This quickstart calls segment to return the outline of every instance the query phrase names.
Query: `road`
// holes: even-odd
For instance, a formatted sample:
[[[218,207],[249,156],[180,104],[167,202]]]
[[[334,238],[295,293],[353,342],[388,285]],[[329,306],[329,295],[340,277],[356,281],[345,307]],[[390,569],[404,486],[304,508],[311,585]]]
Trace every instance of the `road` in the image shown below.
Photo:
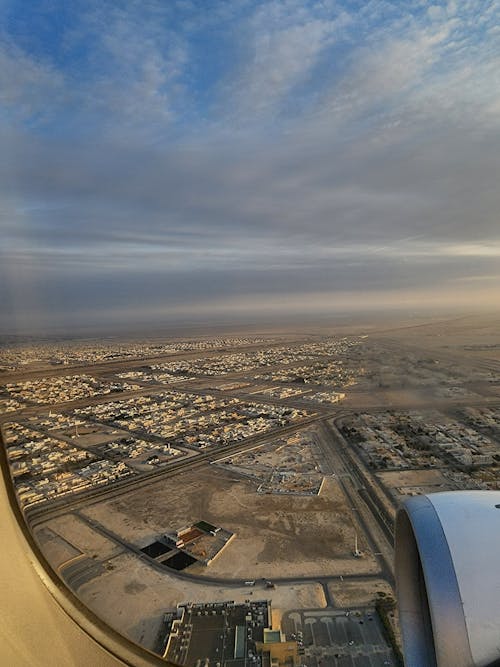
[[[238,579],[227,577],[215,577],[208,575],[195,575],[185,571],[177,571],[163,565],[157,560],[143,553],[138,546],[126,540],[99,522],[78,511],[73,511],[71,513],[101,535],[123,548],[127,552],[132,553],[141,560],[163,574],[167,573],[173,577],[204,585],[221,586],[228,588],[240,588],[246,586],[245,579]],[[277,585],[286,585],[310,583],[319,583],[323,588],[328,607],[335,606],[327,583],[339,583],[339,575],[305,575],[303,576],[273,577],[272,582]],[[380,574],[346,574],[341,577],[341,581],[377,581],[381,578]],[[261,581],[264,586],[265,579],[256,581],[256,588]]]
[[[112,499],[129,492],[147,486],[153,482],[164,478],[168,478],[181,473],[216,461],[226,455],[240,453],[259,444],[263,444],[277,437],[283,437],[303,428],[317,421],[317,415],[301,420],[299,420],[288,426],[258,434],[238,443],[232,443],[203,451],[196,455],[166,464],[162,469],[147,473],[132,475],[122,481],[118,481],[103,487],[99,487],[75,494],[70,497],[64,497],[26,509],[25,513],[26,519],[31,528],[46,520],[53,518],[81,506]]]
[[[380,567],[384,578],[393,583],[393,541],[392,532],[388,532],[384,522],[382,529],[378,515],[379,509],[367,494],[359,492],[364,490],[364,480],[360,479],[359,475],[350,462],[346,458],[336,434],[326,419],[321,424],[325,436],[322,440],[325,458],[329,463],[331,473],[335,474],[353,510],[356,514],[357,520],[367,540],[371,551],[379,561]]]
[[[285,346],[290,348],[297,347],[306,343],[318,342],[327,337],[310,336],[294,338],[290,340],[281,340],[273,342],[257,343],[239,346],[229,346],[223,350],[214,348],[203,350],[184,351],[132,358],[124,358],[117,360],[100,361],[93,363],[86,362],[81,364],[52,366],[37,370],[26,370],[12,371],[0,374],[0,381],[3,383],[29,380],[40,377],[53,377],[89,373],[93,375],[121,371],[132,368],[175,361],[215,357],[223,355],[272,349]]]
[[[137,382],[141,389],[79,399],[54,405],[33,405],[19,412],[2,415],[0,422],[45,413],[50,409],[67,411],[75,408],[134,398],[169,390],[190,392],[201,395],[213,394],[236,397],[242,400],[282,405],[316,411],[314,415],[285,427],[254,436],[241,442],[197,452],[195,456],[174,461],[150,473],[138,474],[119,482],[31,508],[26,511],[27,520],[32,529],[62,514],[73,513],[95,530],[157,569],[165,573],[166,567],[142,553],[138,547],[124,540],[101,524],[86,517],[79,511],[83,506],[112,499],[147,486],[157,481],[202,468],[225,456],[239,453],[274,439],[283,437],[312,424],[316,424],[324,436],[320,439],[327,472],[336,475],[370,549],[379,563],[381,574],[369,575],[344,575],[343,580],[372,581],[383,578],[393,584],[393,518],[390,507],[394,500],[335,428],[339,419],[359,411],[374,413],[390,410],[429,409],[451,410],[466,407],[500,407],[500,400],[496,395],[439,399],[425,397],[412,403],[410,399],[388,403],[385,391],[372,390],[370,406],[355,405],[357,389],[352,389],[348,405],[318,406],[294,399],[282,400],[259,395],[245,395],[244,391],[221,391],[216,388],[205,389],[194,385],[211,382],[211,377],[202,376],[190,382],[156,385]],[[2,382],[85,373],[104,377],[116,372],[145,365],[187,359],[207,358],[283,346],[292,347],[311,341],[311,336],[290,342],[283,341],[216,350],[196,351],[106,362],[38,371],[25,371],[1,376]],[[459,360],[463,367],[499,372],[500,361],[465,359],[461,355],[431,348],[420,349],[388,337],[379,339],[370,335],[387,353],[412,351],[455,363]],[[273,578],[274,583],[282,585],[316,582],[322,586],[328,606],[334,606],[328,584],[339,580],[338,575]],[[241,588],[245,580],[193,575],[168,569],[169,575],[209,585]],[[226,382],[257,372],[264,372],[271,369],[256,367],[250,370],[225,374],[223,378]],[[307,389],[321,391],[329,388],[307,385]]]

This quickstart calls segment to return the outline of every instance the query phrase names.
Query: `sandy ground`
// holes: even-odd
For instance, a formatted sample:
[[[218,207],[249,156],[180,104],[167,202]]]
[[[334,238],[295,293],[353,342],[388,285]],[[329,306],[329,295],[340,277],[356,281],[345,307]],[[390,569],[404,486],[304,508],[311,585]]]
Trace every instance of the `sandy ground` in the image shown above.
[[[111,558],[124,550],[120,546],[109,540],[95,531],[77,517],[72,515],[65,515],[52,520],[45,525],[49,527],[52,532],[62,537],[68,543],[74,546],[80,551],[90,557],[98,558],[100,560]],[[50,554],[46,552],[46,556],[50,561]]]
[[[436,347],[452,348],[473,344],[491,345],[500,344],[499,326],[500,322],[498,314],[484,315],[478,315],[459,317],[445,317],[441,321],[429,318],[427,322],[422,321],[419,326],[407,321],[407,326],[403,328],[403,322],[395,323],[395,329],[386,331],[386,335],[392,338],[397,338],[404,342],[425,345]],[[382,337],[384,335],[379,331],[378,336]]]
[[[99,427],[93,425],[80,425],[78,428],[78,437],[73,438],[75,443],[82,447],[90,448],[125,437],[131,437],[129,432],[106,426]],[[67,428],[54,432],[54,435],[59,434],[67,437],[71,437],[75,435],[75,427]]]
[[[195,520],[203,519],[234,532],[236,536],[210,566],[194,565],[185,572],[199,575],[256,580],[255,586],[223,585],[189,581],[168,572],[157,570],[94,531],[75,516],[67,515],[48,522],[51,530],[87,555],[106,562],[106,571],[80,587],[78,594],[87,605],[117,630],[149,648],[153,648],[163,613],[182,602],[202,602],[230,600],[242,602],[246,599],[272,599],[274,622],[278,624],[282,613],[290,609],[325,608],[326,600],[322,586],[314,582],[290,585],[276,584],[275,589],[266,589],[261,579],[291,576],[361,573],[376,573],[378,567],[373,558],[354,559],[351,554],[354,532],[350,509],[336,480],[328,477],[320,496],[289,496],[256,494],[256,485],[211,466],[201,472],[184,474],[176,479],[156,482],[146,490],[132,492],[115,500],[90,506],[84,512],[130,542],[142,547],[164,532],[177,529]]]
[[[420,406],[425,406],[429,404],[429,398],[428,391],[424,393],[417,389],[404,389],[398,388],[393,390],[389,389],[380,389],[376,387],[372,387],[367,391],[353,391],[347,394],[346,398],[342,403],[343,407],[359,410],[382,406],[387,406],[387,408],[417,408]]]
[[[242,602],[246,599],[271,599],[273,608],[284,610],[292,608],[324,608],[326,603],[322,587],[316,583],[288,586],[278,586],[273,590],[266,589],[263,585],[258,583],[253,587],[235,587],[225,588],[221,586],[203,585],[186,581],[166,573],[158,572],[131,555],[121,554],[112,560],[113,569],[108,571],[82,586],[79,591],[80,598],[104,620],[119,631],[147,647],[152,648],[162,615],[166,610],[174,608],[180,602],[207,602],[232,600],[236,602]]]
[[[188,570],[194,574],[242,579],[270,578],[292,576],[359,573],[372,573],[377,571],[376,561],[368,557],[359,560],[352,557],[355,530],[350,509],[336,480],[328,477],[320,496],[285,496],[277,494],[257,494],[255,485],[239,477],[233,478],[219,469],[207,467],[205,472],[187,473],[171,481],[156,482],[146,491],[132,492],[125,497],[86,508],[85,514],[94,518],[123,538],[141,547],[163,533],[176,530],[192,522],[202,519],[233,532],[236,536],[208,567],[195,564]],[[360,549],[366,549],[360,534]]]
[[[343,608],[372,605],[377,596],[377,591],[382,591],[388,596],[394,596],[391,586],[384,580],[354,581],[340,581],[337,583],[329,583],[328,587],[336,606]]]
[[[45,527],[43,527],[35,532],[35,536],[43,553],[51,565],[56,570],[64,563],[80,555],[81,551],[70,544],[59,535]]]
[[[433,470],[399,471],[383,472],[377,473],[377,477],[388,487],[421,486],[438,486],[442,484],[449,484],[449,481],[444,478],[441,472],[435,469]]]

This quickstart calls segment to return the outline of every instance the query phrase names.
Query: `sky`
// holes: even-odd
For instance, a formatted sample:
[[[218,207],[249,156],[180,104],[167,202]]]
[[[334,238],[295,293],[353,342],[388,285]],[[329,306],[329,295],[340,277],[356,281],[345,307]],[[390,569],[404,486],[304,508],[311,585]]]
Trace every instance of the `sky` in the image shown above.
[[[186,321],[250,321],[321,316],[384,309],[498,309],[500,289],[500,0],[401,1],[210,0],[129,1],[0,0],[0,332],[38,332],[55,326],[72,332],[86,326],[151,326]]]

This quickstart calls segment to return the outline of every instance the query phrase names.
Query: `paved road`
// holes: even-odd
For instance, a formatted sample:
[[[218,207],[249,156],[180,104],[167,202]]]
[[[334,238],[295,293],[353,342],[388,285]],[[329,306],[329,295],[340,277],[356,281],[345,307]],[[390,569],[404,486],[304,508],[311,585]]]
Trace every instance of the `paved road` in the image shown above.
[[[133,475],[121,481],[79,493],[30,508],[28,507],[25,513],[27,521],[32,528],[36,525],[46,520],[67,512],[80,506],[111,499],[128,492],[136,490],[162,478],[167,478],[181,473],[216,461],[230,454],[237,454],[257,445],[279,437],[283,437],[317,421],[318,417],[314,416],[305,419],[296,421],[291,425],[248,438],[236,444],[232,443],[219,447],[211,448],[192,457],[188,457],[168,464],[161,469],[148,473]]]
[[[125,550],[134,554],[149,565],[161,572],[177,578],[186,580],[206,585],[221,586],[232,588],[240,588],[245,586],[246,579],[238,579],[227,577],[216,577],[205,575],[195,575],[185,571],[177,571],[163,565],[158,561],[144,554],[138,546],[126,540],[96,520],[88,517],[80,511],[71,512],[94,530],[121,547]],[[276,584],[289,584],[320,583],[323,587],[329,606],[334,606],[327,583],[340,581],[339,575],[304,575],[306,576],[273,577],[272,581]],[[347,574],[342,576],[342,581],[375,581],[380,580],[380,574]],[[256,579],[257,585],[248,590],[254,590],[259,588],[258,583],[265,580]]]
[[[366,466],[362,459],[342,435],[336,426],[338,419],[326,421],[326,426],[338,446],[337,450],[356,480],[360,494],[365,502],[370,508],[390,544],[394,546],[393,527],[396,504],[394,499],[386,488],[372,472]],[[390,505],[392,511],[387,510]]]
[[[360,489],[364,489],[365,484],[353,466],[351,461],[347,461],[341,447],[336,434],[326,420],[322,424],[325,434],[324,442],[329,443],[324,446],[325,455],[331,463],[331,471],[335,473],[351,506],[355,510],[358,521],[366,537],[371,551],[379,561],[383,577],[393,584],[393,553],[392,534],[388,535],[386,531],[379,526],[378,511],[372,502],[368,501],[369,496],[359,493]]]
[[[37,370],[26,370],[14,371],[0,374],[0,379],[2,383],[34,379],[38,377],[53,377],[86,373],[95,374],[108,373],[112,371],[120,371],[144,365],[157,364],[173,361],[195,359],[210,357],[219,357],[223,355],[271,349],[277,347],[297,347],[305,343],[319,342],[331,338],[331,336],[322,336],[318,337],[310,336],[295,338],[289,341],[283,340],[267,343],[259,343],[242,346],[224,347],[224,349],[214,349],[186,351],[181,351],[177,353],[166,353],[158,355],[122,359],[70,365],[65,365]]]

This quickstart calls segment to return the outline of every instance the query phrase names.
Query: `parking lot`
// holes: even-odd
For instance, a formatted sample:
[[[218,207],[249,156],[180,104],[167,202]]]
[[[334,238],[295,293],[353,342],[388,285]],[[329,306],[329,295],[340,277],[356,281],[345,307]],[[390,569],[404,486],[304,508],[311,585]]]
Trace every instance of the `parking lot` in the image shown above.
[[[386,642],[381,623],[375,611],[366,610],[332,611],[292,611],[285,614],[282,620],[282,629],[289,638],[296,638],[303,644],[303,663],[309,667],[393,667],[397,665],[392,651]]]

